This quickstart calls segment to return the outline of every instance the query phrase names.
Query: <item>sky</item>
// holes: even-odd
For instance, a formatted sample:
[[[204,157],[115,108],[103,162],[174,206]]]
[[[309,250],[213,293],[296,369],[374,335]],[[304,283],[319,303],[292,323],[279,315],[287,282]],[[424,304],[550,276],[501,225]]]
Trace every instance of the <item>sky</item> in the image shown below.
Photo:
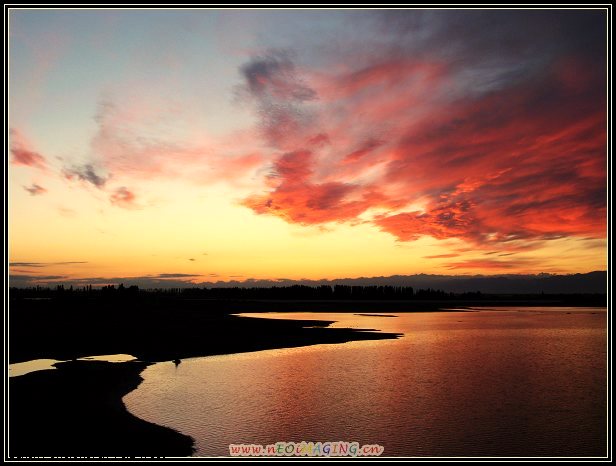
[[[8,224],[11,285],[29,286],[38,284],[136,281],[158,284],[290,279],[324,279],[415,274],[581,273],[606,269],[607,197],[607,10],[257,10],[161,9],[128,10],[12,9],[9,13],[9,83]]]

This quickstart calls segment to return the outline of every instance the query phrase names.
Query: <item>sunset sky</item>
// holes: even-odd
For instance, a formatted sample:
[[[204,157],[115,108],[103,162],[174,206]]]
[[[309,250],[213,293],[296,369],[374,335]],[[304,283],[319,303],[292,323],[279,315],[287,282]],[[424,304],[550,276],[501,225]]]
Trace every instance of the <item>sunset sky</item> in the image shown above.
[[[11,284],[98,283],[144,278],[155,284],[195,283],[250,279],[310,279],[418,274],[578,273],[606,269],[607,101],[606,10],[268,10],[11,10],[9,16],[9,249]]]

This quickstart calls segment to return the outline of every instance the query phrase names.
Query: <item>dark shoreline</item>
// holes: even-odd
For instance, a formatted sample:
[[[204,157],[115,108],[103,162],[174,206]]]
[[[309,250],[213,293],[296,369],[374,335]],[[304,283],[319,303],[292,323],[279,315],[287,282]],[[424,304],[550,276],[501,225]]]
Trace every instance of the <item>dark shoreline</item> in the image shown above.
[[[347,329],[328,328],[330,321],[293,321],[274,319],[262,319],[224,315],[197,318],[201,325],[207,324],[207,334],[218,337],[202,341],[195,347],[190,336],[195,330],[193,319],[186,319],[182,331],[187,334],[184,346],[172,337],[167,344],[160,342],[161,348],[149,347],[152,340],[136,338],[141,346],[137,351],[130,345],[116,346],[117,341],[94,342],[90,355],[125,353],[136,355],[141,360],[121,363],[112,363],[96,361],[69,361],[56,364],[57,369],[38,371],[9,379],[9,454],[12,459],[39,457],[181,457],[193,455],[195,440],[172,429],[146,422],[130,414],[122,402],[122,397],[136,388],[143,381],[139,374],[153,362],[184,358],[330,343],[397,338],[398,334]],[[10,355],[14,362],[40,358],[71,359],[84,356],[84,350],[55,349],[50,346],[36,350],[36,356],[27,358],[25,352]],[[63,326],[56,325],[56,331]]]
[[[58,369],[39,371],[11,378],[9,382],[9,454],[11,459],[27,459],[33,457],[151,457],[190,456],[193,451],[194,439],[172,429],[147,422],[134,416],[127,411],[122,401],[122,397],[138,387],[142,380],[139,374],[150,364],[142,362],[111,363],[96,361],[72,361],[57,364]]]

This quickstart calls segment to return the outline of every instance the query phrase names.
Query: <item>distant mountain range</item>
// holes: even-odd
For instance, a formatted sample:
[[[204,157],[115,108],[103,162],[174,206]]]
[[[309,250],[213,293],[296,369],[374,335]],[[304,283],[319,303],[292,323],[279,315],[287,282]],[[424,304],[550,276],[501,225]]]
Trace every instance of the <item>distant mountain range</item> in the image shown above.
[[[121,282],[125,286],[135,285],[143,289],[166,288],[227,288],[234,287],[247,288],[278,287],[295,285],[318,286],[324,285],[377,286],[395,286],[412,287],[416,290],[425,289],[441,290],[454,293],[477,292],[492,294],[566,294],[589,293],[607,293],[608,276],[606,271],[595,271],[587,273],[562,275],[542,273],[534,275],[509,274],[493,275],[433,275],[425,274],[333,279],[329,280],[300,280],[282,279],[262,280],[252,279],[210,282],[201,280],[204,276],[187,274],[163,274],[144,276],[122,277],[96,277],[76,279],[58,276],[47,277],[13,274],[9,276],[10,287],[24,288],[40,286],[54,288],[58,285],[81,287],[90,285],[96,287],[112,284],[118,286]]]
[[[607,293],[607,271],[595,271],[590,273],[562,275],[542,273],[534,275],[507,274],[503,275],[430,275],[426,274],[406,275],[397,275],[386,277],[368,277],[327,280],[254,280],[202,283],[198,286],[215,287],[262,287],[299,285],[316,286],[325,285],[378,286],[410,286],[416,289],[437,289],[449,292],[459,293],[479,291],[483,293],[505,294],[566,293]]]

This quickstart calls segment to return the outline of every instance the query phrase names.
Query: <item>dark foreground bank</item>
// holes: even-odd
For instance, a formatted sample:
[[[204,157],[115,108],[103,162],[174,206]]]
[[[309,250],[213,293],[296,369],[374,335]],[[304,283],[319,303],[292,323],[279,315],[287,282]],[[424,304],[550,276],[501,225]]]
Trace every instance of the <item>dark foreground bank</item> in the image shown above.
[[[395,338],[395,334],[362,331],[340,328],[327,328],[331,321],[263,319],[240,317],[231,313],[256,312],[274,308],[281,311],[293,309],[293,305],[288,303],[276,307],[267,303],[219,302],[203,302],[198,300],[160,299],[108,300],[98,299],[17,300],[11,303],[9,329],[9,362],[14,363],[45,358],[63,360],[95,355],[130,354],[143,361],[152,362],[199,356],[234,353],[276,348],[302,346],[323,343],[341,343],[350,341]]]
[[[137,387],[142,380],[139,374],[149,364],[141,362],[113,363],[76,361],[57,364],[59,369],[35,372],[10,379],[9,412],[9,454],[12,459],[35,457],[130,457],[190,456],[193,451],[193,439],[174,430],[147,422],[133,416],[126,410],[121,398]]]
[[[331,337],[335,341],[348,341],[348,331],[341,329],[306,330],[303,322],[277,322],[241,319],[232,315],[236,313],[265,312],[336,312],[369,313],[432,312],[474,306],[605,306],[605,295],[572,295],[565,298],[556,296],[531,297],[522,295],[487,299],[421,300],[379,300],[217,299],[205,299],[193,296],[188,292],[144,292],[128,288],[123,290],[76,292],[39,290],[11,290],[9,306],[9,357],[11,363],[41,358],[64,359],[100,354],[129,353],[144,361],[159,361],[191,356],[252,351],[270,343],[275,347],[294,346],[324,342]],[[351,339],[362,338],[354,331]]]
[[[202,303],[174,301],[52,300],[20,300],[12,302],[9,334],[10,362],[18,362],[44,358],[67,360],[85,356],[111,354],[133,354],[140,362],[115,363],[75,361],[57,364],[58,369],[35,372],[9,379],[9,454],[11,458],[28,457],[152,457],[190,456],[193,452],[193,439],[173,430],[140,420],[127,412],[121,398],[137,387],[142,380],[139,374],[151,362],[202,356],[327,343],[396,338],[397,334],[326,327],[331,323],[326,321],[293,321],[247,318],[230,315],[229,311],[245,311],[250,309],[242,305],[232,309],[204,308]]]

